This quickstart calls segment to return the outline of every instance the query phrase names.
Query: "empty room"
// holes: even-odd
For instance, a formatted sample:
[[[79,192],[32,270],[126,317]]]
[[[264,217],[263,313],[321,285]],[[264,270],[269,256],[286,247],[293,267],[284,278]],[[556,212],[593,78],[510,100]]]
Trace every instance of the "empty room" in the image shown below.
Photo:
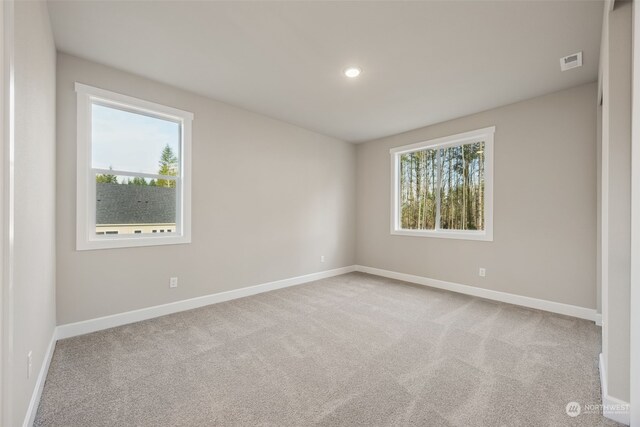
[[[605,0],[307,1],[0,0],[0,136],[0,427],[185,426],[640,426],[640,15],[634,1]]]

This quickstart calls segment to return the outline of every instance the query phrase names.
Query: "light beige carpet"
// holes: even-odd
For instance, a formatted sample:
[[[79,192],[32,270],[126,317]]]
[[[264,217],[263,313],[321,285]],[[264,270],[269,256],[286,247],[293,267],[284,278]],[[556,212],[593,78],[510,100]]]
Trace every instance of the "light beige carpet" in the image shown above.
[[[35,426],[246,426],[261,425],[284,426],[325,425],[518,426],[615,425],[598,414],[582,414],[573,419],[565,414],[566,403],[600,404],[600,392],[597,360],[600,349],[600,328],[590,322],[358,273],[354,273],[137,323],[58,342],[37,415]]]

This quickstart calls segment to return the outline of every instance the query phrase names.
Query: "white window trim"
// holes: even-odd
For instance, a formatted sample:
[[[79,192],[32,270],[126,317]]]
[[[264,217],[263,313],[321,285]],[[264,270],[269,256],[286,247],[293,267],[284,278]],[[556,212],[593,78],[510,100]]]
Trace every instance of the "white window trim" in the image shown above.
[[[77,96],[77,169],[76,222],[76,250],[85,250],[136,247],[191,243],[191,142],[193,113],[75,82],[75,89]],[[176,223],[176,232],[151,235],[138,234],[126,235],[96,235],[95,212],[95,172],[92,167],[91,136],[91,107],[94,100],[131,111],[146,113],[154,117],[163,118],[181,123],[182,133],[180,160],[180,176],[165,177],[176,181],[177,200]],[[109,173],[130,176],[157,178],[159,175],[110,170]]]
[[[495,126],[485,128],[399,147],[390,149],[391,165],[391,218],[390,231],[392,235],[412,236],[485,241],[493,241],[493,159]],[[455,146],[476,141],[481,137],[485,143],[485,192],[484,211],[485,227],[484,231],[466,230],[443,230],[438,228],[434,230],[408,230],[400,228],[399,205],[400,184],[399,175],[399,163],[400,155],[431,148],[439,148]],[[437,214],[439,217],[439,208]]]

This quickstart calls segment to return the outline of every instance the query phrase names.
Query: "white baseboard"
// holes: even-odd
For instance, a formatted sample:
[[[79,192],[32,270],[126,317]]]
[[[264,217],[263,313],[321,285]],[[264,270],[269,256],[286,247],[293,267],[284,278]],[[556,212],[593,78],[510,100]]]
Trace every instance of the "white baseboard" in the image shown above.
[[[613,397],[608,394],[608,390],[606,370],[604,362],[604,357],[602,353],[599,356],[599,364],[603,411],[603,415],[608,418],[626,425],[630,425],[630,407],[629,403]]]
[[[194,298],[107,316],[58,326],[56,338],[61,339],[72,337],[136,322],[209,305],[283,288],[306,283],[355,271],[355,266],[349,266],[266,283]]]
[[[30,427],[33,425],[45,383],[57,340],[56,335],[56,330],[54,329],[49,345],[44,356],[43,362],[39,372],[31,399],[29,403],[23,424],[23,427]]]
[[[355,265],[355,270],[361,272],[432,287],[488,299],[517,305],[551,312],[593,321],[597,323],[601,321],[601,315],[597,313],[595,309],[591,309],[572,305],[502,292],[466,285],[397,272],[359,265]]]

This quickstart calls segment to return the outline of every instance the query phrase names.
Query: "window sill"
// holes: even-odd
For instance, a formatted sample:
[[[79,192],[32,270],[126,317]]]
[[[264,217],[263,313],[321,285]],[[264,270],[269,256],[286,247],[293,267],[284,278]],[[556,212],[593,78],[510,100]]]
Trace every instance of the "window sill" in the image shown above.
[[[122,248],[157,246],[180,244],[187,244],[191,243],[190,236],[173,235],[153,236],[134,236],[128,237],[102,237],[88,240],[76,241],[76,250],[80,251],[85,250],[113,249]]]
[[[448,231],[440,230],[436,231],[420,230],[411,230],[397,229],[395,230],[391,230],[391,234],[394,235],[421,237],[439,238],[464,240],[487,241],[493,241],[493,237],[492,233],[485,231],[480,232],[472,231]]]

